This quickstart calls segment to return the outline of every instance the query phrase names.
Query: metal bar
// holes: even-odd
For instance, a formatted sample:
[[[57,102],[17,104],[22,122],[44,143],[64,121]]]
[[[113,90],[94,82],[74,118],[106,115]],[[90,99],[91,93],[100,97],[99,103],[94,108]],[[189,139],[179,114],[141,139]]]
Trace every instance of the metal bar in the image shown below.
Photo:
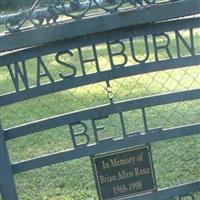
[[[144,127],[145,132],[149,131],[148,130],[148,127],[146,113],[145,108],[142,108],[142,114]]]
[[[15,174],[16,173],[21,173],[21,172],[30,170],[43,167],[62,162],[74,159],[76,159],[84,157],[116,150],[122,148],[126,148],[139,145],[172,139],[185,136],[189,136],[193,135],[198,134],[200,133],[200,124],[192,124],[194,125],[183,126],[170,129],[153,131],[146,134],[131,134],[131,136],[122,139],[112,140],[107,140],[94,144],[71,150],[65,151],[44,156],[37,158],[16,163],[12,165]]]
[[[46,8],[38,8],[34,10],[32,14],[31,14],[27,20],[32,20],[37,19],[37,16],[42,16],[44,19],[49,18],[49,7],[44,7]],[[19,12],[12,14],[0,15],[0,24],[4,25],[6,22],[7,21],[12,18],[20,18],[20,14],[21,16],[24,12],[28,13],[30,11],[28,10],[26,11]],[[70,13],[71,11],[72,10],[70,5],[64,5],[64,9],[63,8],[61,5],[58,6],[54,5],[56,6],[52,8],[54,12],[53,14],[58,16],[59,15],[65,15],[63,12],[63,10],[65,10],[65,13]],[[92,1],[92,2],[88,11],[90,11],[93,9],[97,9],[103,7],[110,6],[110,4],[106,1],[101,1],[101,7],[97,5],[97,4]],[[87,9],[88,5],[88,3],[86,2],[80,2],[80,6],[75,10],[80,11],[80,7],[82,10]],[[153,3],[153,4],[157,3],[158,4],[169,2],[172,0],[167,0],[163,2],[157,2]],[[123,0],[124,3],[130,3],[126,0]],[[130,7],[133,7],[133,5],[130,4]],[[98,12],[94,14],[93,15],[99,14]],[[151,1],[149,4],[152,4]],[[53,15],[52,16],[53,18]]]
[[[181,195],[186,195],[195,192],[200,191],[200,181],[196,181],[189,183],[165,189],[163,189],[152,193],[136,196],[138,197],[131,197],[125,199],[127,200],[161,200],[167,200],[174,197]]]
[[[45,19],[49,18],[49,7],[45,7],[43,8],[38,8],[34,10],[33,10],[32,14],[28,17],[27,21],[37,19],[37,16],[41,16]],[[27,13],[31,11],[29,10],[25,10],[27,11],[20,11],[16,13],[1,15],[0,16],[0,24],[2,25],[6,24],[7,21],[12,18],[20,18],[20,15],[25,14],[23,13],[29,14]],[[67,13],[68,12],[69,14],[71,10],[70,5],[65,5],[64,8],[61,6],[56,6],[52,8],[54,12],[53,11],[52,18],[55,14],[56,16],[60,15],[64,15],[63,10]],[[87,9],[87,2],[84,2],[80,3],[80,8],[85,9]],[[98,9],[98,6],[94,3],[92,3],[90,7],[90,11],[92,9]],[[104,2],[103,2],[102,6],[108,6],[108,3]],[[82,11],[79,9],[77,9],[77,11]],[[71,18],[70,19],[71,21]]]
[[[67,22],[40,28],[42,29],[33,29],[15,33],[11,34],[2,35],[0,38],[0,52],[5,51],[27,47],[44,44],[49,42],[72,38],[95,33],[100,32],[136,25],[156,22],[159,21],[197,14],[199,13],[200,1],[198,0],[186,0],[182,1],[171,2],[163,4],[148,6],[148,9],[144,7],[139,9],[132,9],[111,14],[107,14],[94,17],[90,17],[75,21]]]
[[[9,158],[7,147],[5,140],[4,133],[1,126],[1,121],[0,124],[0,182],[1,192],[3,200],[18,200],[18,196],[17,193],[14,179],[10,161]]]
[[[182,30],[187,29],[196,28],[200,27],[200,18],[196,17],[197,18],[189,18],[170,21],[164,22],[158,22],[154,24],[145,24],[145,26],[132,26],[119,29],[102,32],[78,37],[71,39],[65,39],[61,41],[52,42],[41,46],[34,47],[22,49],[5,53],[0,56],[0,67],[3,66],[24,60],[26,60],[40,56],[51,54],[57,52],[61,52],[67,49],[72,49],[87,46],[93,44],[97,44],[112,41],[114,37],[117,40],[122,39],[126,39],[131,37],[135,37],[162,32],[167,32],[177,30]]]
[[[144,63],[127,67],[122,67],[106,71],[101,72],[73,78],[69,80],[63,80],[57,81],[53,83],[43,85],[39,87],[33,87],[29,89],[20,91],[18,92],[14,92],[6,94],[0,96],[0,106],[12,104],[17,102],[44,95],[64,90],[78,87],[96,83],[104,81],[112,80],[117,78],[126,77],[133,75],[137,75],[152,72],[171,69],[179,68],[196,65],[200,64],[200,56],[193,56],[187,57],[177,59],[167,60],[157,62],[149,63]]]
[[[100,118],[116,113],[130,111],[128,110],[140,109],[155,106],[167,104],[183,101],[195,100],[200,98],[200,89],[195,89],[197,90],[192,90],[166,94],[151,96],[147,97],[124,101],[113,104],[108,104],[84,110],[78,111],[57,116],[29,123],[15,127],[11,128],[5,130],[5,134],[6,140],[8,140],[28,135],[33,133],[42,131],[68,124],[71,124],[85,120]]]

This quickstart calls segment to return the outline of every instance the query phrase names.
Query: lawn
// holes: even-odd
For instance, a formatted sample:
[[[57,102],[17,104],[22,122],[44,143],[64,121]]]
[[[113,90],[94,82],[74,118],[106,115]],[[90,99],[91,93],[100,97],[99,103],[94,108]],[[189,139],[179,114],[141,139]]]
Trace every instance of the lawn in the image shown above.
[[[66,162],[23,173],[16,175],[16,179],[17,189],[21,200],[97,200],[97,195],[89,157],[80,159]],[[12,127],[21,124],[56,115],[103,104],[110,102],[105,91],[106,84],[103,82],[91,85],[47,95],[0,108],[0,115],[4,128]],[[175,139],[152,144],[152,150],[157,182],[159,189],[200,179],[200,135],[188,137]],[[192,66],[183,68],[151,73],[123,78],[111,81],[111,85],[115,102],[123,100],[156,94],[200,88],[200,75],[199,66]],[[68,125],[46,131],[7,142],[12,162],[28,159],[63,150],[72,148]],[[165,128],[190,124],[200,122],[200,100],[176,103],[148,108],[146,109],[149,128],[161,127]],[[124,114],[126,125],[128,132],[139,131],[144,132],[141,110],[127,111]],[[104,125],[105,129],[102,133],[102,137],[111,136],[116,139],[121,135],[118,115],[114,114],[108,117],[110,118],[100,120],[99,123]],[[14,90],[6,67],[0,70],[0,94]],[[106,50],[105,45],[98,45],[101,70],[107,70],[109,64],[106,55]],[[55,77],[58,75],[58,67],[51,55],[45,58],[48,64],[48,68]],[[35,61],[30,59],[29,64],[28,72],[31,83],[35,84]],[[94,63],[87,64],[87,73],[94,73]],[[77,53],[74,49],[74,56],[70,61],[78,65]],[[92,134],[91,121],[86,121],[90,134]],[[84,49],[84,54],[88,56],[90,52],[89,47]],[[172,39],[172,51],[175,55],[175,50],[173,45],[175,41]],[[142,56],[143,49],[139,47],[138,50]],[[195,34],[199,42],[198,29]],[[195,194],[197,199],[200,200],[200,194]],[[126,52],[130,61],[130,51]],[[199,47],[196,47],[199,56]],[[138,47],[143,46],[139,42]],[[163,52],[163,58],[167,57]],[[154,56],[151,53],[150,59]]]

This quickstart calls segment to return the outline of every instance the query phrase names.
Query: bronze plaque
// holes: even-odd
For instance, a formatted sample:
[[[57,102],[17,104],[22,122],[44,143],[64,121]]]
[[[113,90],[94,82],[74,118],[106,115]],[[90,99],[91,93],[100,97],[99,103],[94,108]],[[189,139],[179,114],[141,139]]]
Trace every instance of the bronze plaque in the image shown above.
[[[102,155],[97,155],[92,157],[92,161],[99,198],[101,200],[108,200],[120,198],[128,196],[138,195],[139,194],[149,192],[156,190],[156,185],[154,172],[151,153],[150,147],[148,145],[140,147],[127,149],[104,154]]]

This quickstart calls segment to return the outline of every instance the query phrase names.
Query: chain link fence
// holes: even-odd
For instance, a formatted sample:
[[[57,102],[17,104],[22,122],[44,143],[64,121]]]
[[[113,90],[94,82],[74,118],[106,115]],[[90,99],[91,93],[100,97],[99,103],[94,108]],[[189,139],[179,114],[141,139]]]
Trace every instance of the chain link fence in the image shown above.
[[[0,108],[0,114],[4,130],[5,129],[41,119],[109,103],[111,98],[115,102],[148,96],[180,91],[196,89],[200,89],[200,73],[199,66],[189,66],[187,67],[160,71],[116,79],[109,82],[110,86],[103,82],[51,94],[24,101]],[[21,200],[76,200],[81,199],[88,200],[97,199],[96,190],[89,158],[84,158],[71,161],[16,175],[16,182]],[[193,136],[191,137],[178,139],[152,144],[153,157],[155,168],[158,187],[163,188],[196,180],[200,178],[200,136]],[[72,147],[68,125],[64,126],[17,139],[7,142],[12,163],[41,156],[45,154],[53,153],[73,148]],[[181,126],[200,122],[200,100],[195,100],[146,108],[147,123],[149,129],[162,128],[168,128],[176,126]],[[99,120],[99,124],[105,127],[101,133],[103,137],[108,137],[119,138],[121,134],[119,115],[113,114],[107,118]],[[136,132],[145,132],[141,110],[132,110],[124,113],[125,123],[126,129],[131,133]],[[0,95],[10,92],[15,90],[7,66],[0,67]],[[99,65],[101,71],[106,71],[112,68],[108,55],[108,51],[107,44],[96,45]],[[53,78],[58,80],[61,67],[55,61],[55,54],[43,57],[43,59]],[[82,72],[78,49],[73,49],[73,56],[63,56],[62,59],[78,67],[76,76],[80,76]],[[29,85],[34,85],[36,81],[36,59],[32,59],[26,62]],[[144,37],[135,38],[135,42],[138,59],[144,59],[145,52]],[[125,67],[136,64],[131,55],[131,50],[129,44],[130,40],[122,40],[125,47],[125,51],[128,59],[124,66]],[[177,51],[174,32],[169,32],[170,42],[169,48],[173,58],[177,57]],[[148,39],[149,50],[150,54],[146,63],[155,62],[155,55],[153,49],[153,38],[149,34]],[[199,29],[193,30],[195,42],[195,54],[200,55],[200,33]],[[91,74],[96,72],[96,63],[94,61],[85,63],[85,68],[86,74]],[[92,46],[82,47],[82,52],[85,59],[93,57]],[[171,200],[200,200],[200,193],[195,193],[193,197],[189,195],[180,199],[180,197],[175,197]],[[169,53],[162,49],[159,53],[159,60],[169,59]],[[124,57],[122,56],[115,56],[113,61],[116,66],[124,62]],[[118,42],[111,46],[113,52],[119,52],[121,46]],[[182,43],[181,50],[182,56],[189,56],[188,50]],[[189,41],[189,30],[180,31],[185,40]],[[92,138],[92,125],[90,120],[85,121]],[[158,37],[159,44],[166,44],[166,37]],[[42,84],[48,83],[49,77],[42,79]],[[19,88],[23,89],[23,83],[21,80]],[[74,128],[81,130],[81,126],[78,125]],[[68,73],[64,67],[62,70]]]

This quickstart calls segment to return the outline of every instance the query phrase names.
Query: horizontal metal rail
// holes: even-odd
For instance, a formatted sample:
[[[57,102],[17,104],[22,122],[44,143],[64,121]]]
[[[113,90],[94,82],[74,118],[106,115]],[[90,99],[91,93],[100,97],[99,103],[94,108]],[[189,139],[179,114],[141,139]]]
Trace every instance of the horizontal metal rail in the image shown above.
[[[41,20],[47,19],[52,19],[54,17],[56,17],[60,15],[62,16],[64,15],[69,16],[73,9],[70,4],[66,4],[58,5],[55,4],[51,5],[50,3],[50,7],[44,7],[44,8],[41,7],[37,5],[35,9],[29,9],[17,12],[17,13],[0,15],[0,23],[1,25],[5,25],[8,21],[12,21],[14,18],[21,19],[23,15],[24,17],[27,21],[30,20],[40,19],[41,17]],[[99,0],[95,1],[97,2],[90,0],[90,2],[80,2],[80,4],[77,4],[77,8],[75,8],[76,11],[83,12],[83,10],[87,10],[86,11],[85,15],[89,11],[100,8],[103,11],[104,7],[111,6],[111,4],[107,1],[102,0],[98,1]],[[119,8],[125,3],[129,3],[130,2],[127,0],[120,0],[122,1],[117,4],[119,5],[114,5],[112,6],[117,7],[117,9],[108,9],[107,12],[117,12],[117,10]],[[156,2],[146,2],[149,4],[159,4],[169,2],[174,0],[168,0],[160,2],[156,0],[154,1]],[[135,3],[130,3],[130,7],[136,6],[138,4],[143,5],[143,2],[137,0]],[[81,15],[74,15],[74,18],[73,16],[71,17],[76,19],[77,18],[79,19],[85,16]],[[51,14],[51,18],[50,17],[50,13],[49,11],[51,7],[52,12]],[[98,12],[93,14],[94,15],[100,14]],[[48,5],[49,4],[45,5],[48,6]]]
[[[178,59],[166,60],[157,62],[140,64],[127,67],[116,68],[116,69],[106,71],[79,77],[73,78],[69,80],[63,80],[57,81],[53,83],[43,85],[39,87],[33,87],[27,90],[22,90],[22,91],[5,94],[0,96],[0,106],[12,104],[21,101],[40,96],[68,89],[76,88],[77,87],[84,86],[109,80],[113,80],[118,78],[127,77],[133,75],[138,75],[158,71],[172,69],[177,69],[189,66],[192,66],[200,64],[200,56],[192,56]]]
[[[124,199],[127,200],[162,200],[169,200],[171,198],[178,196],[187,195],[196,192],[200,191],[200,181],[193,181],[195,182],[188,183],[181,185],[177,185],[179,186],[172,187],[165,189],[159,190],[155,192],[147,194],[136,196],[138,197],[131,197]]]
[[[136,9],[117,12],[117,13],[101,15],[100,16],[84,18],[85,19],[69,22],[56,24],[51,26],[43,27],[39,29],[32,29],[19,32],[12,34],[8,34],[0,36],[0,51],[7,51],[27,47],[39,45],[55,41],[66,39],[73,38],[85,35],[112,30],[120,28],[124,28],[130,26],[144,24],[149,23],[176,18],[184,16],[199,14],[200,0],[185,0],[183,1],[179,1],[173,2],[157,5],[152,5],[140,9]]]
[[[109,115],[121,112],[125,112],[131,110],[162,105],[183,101],[195,100],[200,98],[200,88],[195,90],[191,90],[179,92],[152,96],[119,102],[114,104],[108,104],[100,106],[93,108],[83,110],[65,114],[45,119],[40,120],[26,124],[11,128],[4,130],[6,140],[8,140],[28,135],[33,133],[42,131],[58,127],[64,125],[71,124],[85,120],[101,118]]]
[[[15,62],[53,53],[68,49],[90,45],[113,40],[113,38],[118,39],[124,39],[140,35],[185,29],[196,28],[200,26],[198,18],[164,22],[159,21],[173,19],[179,17],[200,13],[200,0],[185,0],[157,5],[152,5],[144,8],[121,11],[117,13],[103,15],[96,17],[90,17],[72,22],[65,22],[43,27],[0,36],[0,52],[8,52],[0,55],[0,66],[8,65]],[[7,141],[39,132],[66,125],[77,123],[85,120],[98,119],[114,114],[126,112],[132,110],[170,104],[180,102],[191,101],[200,99],[200,89],[192,89],[194,90],[180,91],[137,98],[99,106],[47,118],[3,130],[0,130],[2,139]],[[153,143],[172,139],[200,134],[200,123],[183,125],[182,126],[164,129],[160,128],[148,130],[148,127],[143,133],[137,132],[130,132],[117,139],[108,138],[89,145],[79,145],[73,149],[70,149],[11,164],[12,173],[15,174],[71,160],[134,146]],[[193,56],[171,59],[148,63],[143,63],[126,67],[123,66],[110,70],[73,78],[66,80],[60,80],[53,83],[27,89],[27,90],[0,95],[0,106],[8,105],[17,102],[63,90],[125,77],[158,71],[172,69],[177,69],[200,64],[200,55],[195,55],[191,53]],[[193,192],[200,191],[200,181],[193,182],[164,189],[134,197],[126,197],[127,200],[164,200]],[[32,47],[25,49],[18,49],[26,47]],[[112,36],[117,33],[116,37]],[[11,50],[15,51],[7,53]]]
[[[66,151],[64,151],[28,160],[13,164],[12,167],[15,174],[34,169],[43,167],[62,162],[71,160],[102,153],[119,149],[126,148],[139,145],[172,139],[180,137],[189,136],[195,135],[200,133],[200,124],[194,124],[192,125],[184,126],[167,129],[163,130],[159,129],[151,132],[151,131],[144,134],[132,134],[128,137],[121,139],[114,140],[110,139],[94,144]]]
[[[94,44],[98,44],[107,42],[112,41],[114,37],[115,40],[126,39],[133,37],[143,36],[145,35],[159,33],[164,32],[168,32],[176,30],[181,30],[195,28],[200,28],[200,22],[199,24],[200,18],[195,16],[195,18],[191,18],[175,20],[163,22],[158,22],[154,24],[147,24],[139,26],[131,26],[114,30],[104,31],[106,32],[95,33],[89,34],[71,39],[64,39],[61,41],[57,41],[46,44],[42,44],[41,46],[32,47],[21,49],[14,51],[5,52],[0,55],[0,67],[14,63],[19,62],[22,60],[26,60],[40,56],[42,56],[64,51],[67,49],[73,49],[82,47]]]
[[[13,92],[5,94],[0,95],[0,106],[12,104],[17,102],[44,95],[68,89],[74,88],[91,84],[128,76],[135,75],[170,69],[178,69],[178,68],[200,64],[200,56],[198,55],[193,56],[178,58],[156,62],[148,63],[143,63],[134,65],[91,74],[84,76],[76,77],[65,80],[57,80],[56,82],[43,85],[39,87],[33,86],[26,90],[22,90],[18,92]],[[183,29],[198,28],[200,25],[198,17],[193,19],[189,19],[174,21],[160,23],[154,24],[149,24],[145,26],[133,27],[129,27],[124,30],[109,31],[106,33],[102,33],[89,36],[70,41],[64,41],[58,42],[45,46],[31,48],[12,53],[6,55],[0,56],[0,65],[10,64],[16,62],[20,59],[24,60],[41,55],[45,55],[50,53],[57,52],[77,47],[80,45],[85,46],[90,44],[94,44],[112,40],[114,35],[118,35],[118,39],[124,38],[135,37],[142,35],[149,34],[157,33],[163,31],[181,30]]]

